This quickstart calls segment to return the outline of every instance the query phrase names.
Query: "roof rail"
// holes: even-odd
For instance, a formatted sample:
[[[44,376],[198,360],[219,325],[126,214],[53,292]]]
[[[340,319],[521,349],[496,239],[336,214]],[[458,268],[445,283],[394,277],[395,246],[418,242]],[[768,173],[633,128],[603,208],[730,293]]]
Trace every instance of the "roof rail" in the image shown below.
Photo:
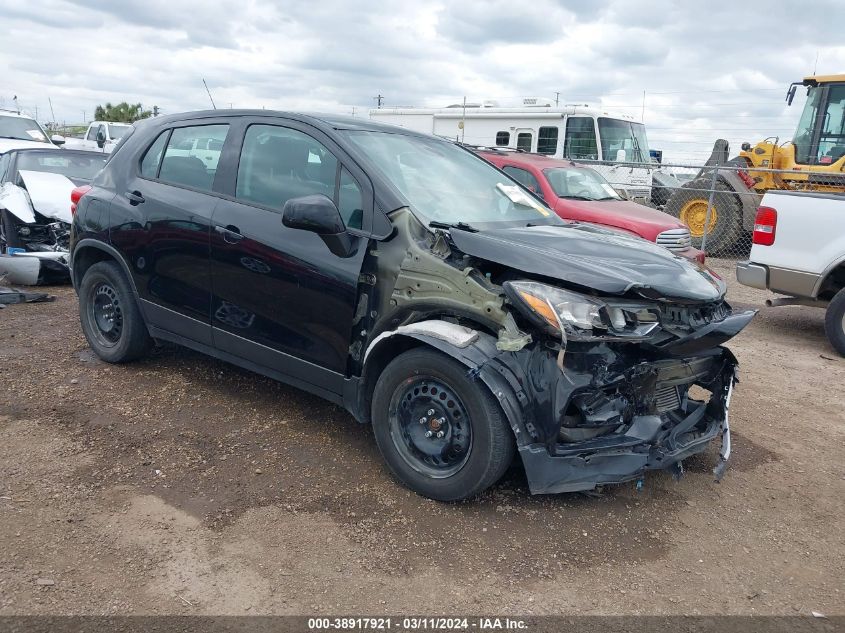
[[[470,149],[488,151],[507,153],[529,153],[522,149],[503,146],[495,146],[493,147],[485,145],[481,145],[459,142],[457,144]]]

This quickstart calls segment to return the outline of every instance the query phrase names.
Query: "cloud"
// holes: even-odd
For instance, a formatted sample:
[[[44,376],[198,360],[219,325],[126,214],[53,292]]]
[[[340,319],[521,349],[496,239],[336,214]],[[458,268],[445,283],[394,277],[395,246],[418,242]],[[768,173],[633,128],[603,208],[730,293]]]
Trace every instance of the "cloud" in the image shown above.
[[[218,105],[365,113],[380,93],[388,104],[439,106],[467,100],[517,103],[522,96],[556,98],[562,103],[586,103],[645,119],[651,144],[673,159],[706,159],[715,138],[728,137],[733,145],[770,136],[788,137],[795,126],[803,99],[788,109],[782,100],[788,84],[812,72],[817,53],[820,74],[845,71],[845,50],[839,32],[845,20],[845,4],[835,0],[817,0],[809,11],[802,3],[774,0],[762,11],[755,5],[724,0],[694,3],[655,0],[647,3],[624,0],[536,0],[522,4],[509,0],[413,3],[402,0],[363,0],[353,6],[340,1],[272,0],[129,0],[119,3],[96,0],[31,0],[24,10],[16,0],[0,0],[4,29],[0,60],[5,75],[0,85],[0,107],[11,105],[12,96],[42,120],[50,120],[50,101],[58,121],[79,122],[100,103],[126,101],[159,106],[165,114],[210,106],[201,80],[205,78]]]
[[[522,10],[514,10],[514,2],[510,0],[463,0],[462,2],[448,3],[439,14],[438,33],[459,45],[468,46],[490,46],[500,43],[531,43],[540,44],[553,41],[563,35],[565,27],[572,19],[569,13],[551,3],[544,0],[533,0],[530,11]]]

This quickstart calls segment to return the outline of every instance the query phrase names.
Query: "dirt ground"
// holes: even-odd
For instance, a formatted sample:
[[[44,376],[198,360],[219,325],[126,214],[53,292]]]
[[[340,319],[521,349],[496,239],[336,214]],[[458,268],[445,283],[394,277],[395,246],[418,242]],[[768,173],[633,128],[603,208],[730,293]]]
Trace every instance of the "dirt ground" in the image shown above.
[[[823,311],[804,307],[763,309],[751,326],[730,344],[741,364],[741,381],[732,401],[733,455],[726,477],[717,485],[711,474],[717,448],[686,463],[686,475],[679,481],[664,473],[650,474],[639,492],[633,484],[607,488],[599,495],[530,496],[519,467],[475,502],[444,505],[417,497],[393,481],[382,466],[369,427],[359,425],[341,409],[302,392],[181,348],[160,349],[141,363],[111,367],[92,356],[81,333],[72,288],[55,287],[55,303],[12,306],[0,312],[0,614],[486,614],[845,614],[845,542],[842,537],[845,505],[845,360],[834,353],[823,335]],[[767,294],[737,286],[727,263],[719,268],[732,282],[729,297],[736,307],[759,307]]]

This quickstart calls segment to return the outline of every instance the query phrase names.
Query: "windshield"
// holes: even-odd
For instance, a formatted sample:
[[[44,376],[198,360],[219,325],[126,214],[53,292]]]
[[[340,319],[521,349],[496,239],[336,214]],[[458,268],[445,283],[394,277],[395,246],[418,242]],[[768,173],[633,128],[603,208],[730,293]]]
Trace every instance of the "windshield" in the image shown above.
[[[618,150],[625,150],[625,157],[624,162],[651,164],[649,148],[644,125],[640,123],[603,117],[598,117],[598,124],[601,141],[603,159],[609,161],[616,161]]]
[[[116,140],[122,137],[131,127],[130,125],[112,124],[108,124],[109,135],[109,139]]]
[[[347,136],[399,191],[413,211],[429,222],[439,222],[451,224],[464,223],[472,225],[503,222],[540,224],[559,223],[555,214],[513,180],[479,157],[449,142],[434,138],[427,138],[391,133],[363,131],[347,131]]]
[[[543,172],[556,195],[562,198],[577,198],[591,200],[618,200],[622,199],[603,176],[591,168],[576,168],[551,168],[543,170]]]
[[[839,160],[845,153],[845,84],[811,87],[793,140],[795,148],[796,162],[800,164],[831,164]],[[822,126],[817,138],[813,138],[819,120]],[[825,93],[827,88],[827,103],[822,103]]]
[[[0,115],[0,138],[7,138],[39,142],[49,143],[49,141],[38,123],[32,119],[21,117],[16,117]]]
[[[90,181],[104,166],[108,158],[106,154],[91,152],[91,156],[62,152],[38,151],[23,151],[18,154],[17,165],[17,171],[26,170],[61,174],[71,179],[84,180]]]

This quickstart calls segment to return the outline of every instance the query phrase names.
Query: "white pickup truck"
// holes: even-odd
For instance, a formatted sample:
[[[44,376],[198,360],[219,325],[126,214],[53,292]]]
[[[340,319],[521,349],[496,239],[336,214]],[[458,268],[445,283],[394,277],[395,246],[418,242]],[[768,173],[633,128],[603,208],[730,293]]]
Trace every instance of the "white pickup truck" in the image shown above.
[[[89,126],[83,138],[66,138],[65,147],[69,149],[78,149],[94,151],[102,151],[109,154],[114,148],[122,136],[132,127],[131,124],[102,121],[94,121]]]
[[[845,357],[845,195],[825,193],[770,191],[763,198],[755,219],[752,250],[748,261],[738,263],[736,273],[739,282],[750,287],[770,290],[788,297],[767,301],[767,305],[810,305],[826,308],[825,331],[833,347]]]

